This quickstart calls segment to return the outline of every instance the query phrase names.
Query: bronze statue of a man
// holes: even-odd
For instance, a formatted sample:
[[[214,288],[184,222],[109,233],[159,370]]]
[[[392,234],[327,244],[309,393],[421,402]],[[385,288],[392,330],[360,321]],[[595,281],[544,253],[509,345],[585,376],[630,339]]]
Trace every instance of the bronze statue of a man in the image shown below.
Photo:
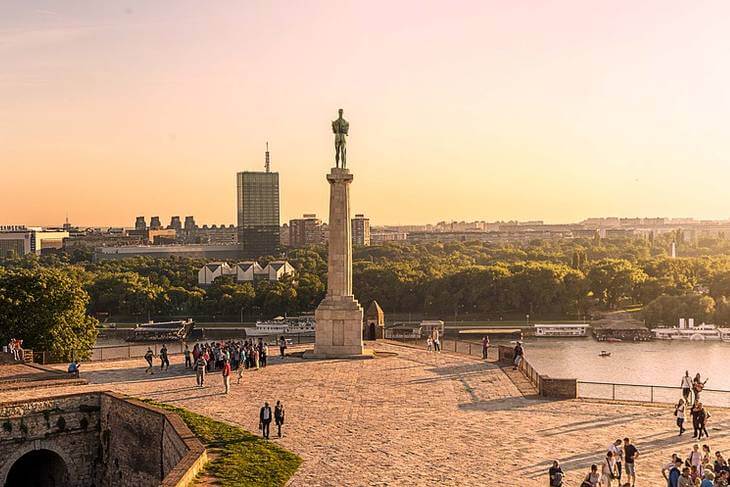
[[[332,130],[335,135],[335,155],[336,167],[340,167],[339,163],[341,158],[342,164],[342,168],[346,169],[346,140],[349,130],[349,123],[342,117],[343,113],[343,109],[338,110],[339,118],[332,122]]]

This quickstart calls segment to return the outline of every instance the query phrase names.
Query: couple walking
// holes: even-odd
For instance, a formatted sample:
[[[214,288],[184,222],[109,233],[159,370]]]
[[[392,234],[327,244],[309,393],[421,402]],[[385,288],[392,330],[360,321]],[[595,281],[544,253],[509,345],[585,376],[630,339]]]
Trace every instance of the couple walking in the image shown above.
[[[269,434],[270,424],[272,420],[272,411],[268,402],[265,402],[263,406],[261,407],[259,415],[259,429],[262,433],[262,435],[265,439],[269,439]],[[285,413],[283,404],[277,400],[273,413],[273,419],[277,427],[277,434],[280,439],[282,436],[282,426],[284,423]]]

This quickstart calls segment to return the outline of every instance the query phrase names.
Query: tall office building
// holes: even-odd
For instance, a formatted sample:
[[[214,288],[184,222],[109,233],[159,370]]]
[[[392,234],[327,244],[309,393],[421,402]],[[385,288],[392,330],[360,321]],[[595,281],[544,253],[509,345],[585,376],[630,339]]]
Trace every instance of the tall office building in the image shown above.
[[[355,246],[369,246],[371,242],[370,221],[362,214],[356,214],[354,218],[351,220],[352,230],[352,244]]]
[[[142,231],[147,229],[147,225],[144,216],[138,216],[137,218],[136,216],[135,226],[135,230]]]
[[[175,229],[176,231],[180,231],[182,230],[182,226],[181,221],[179,216],[172,216],[171,218],[170,225],[166,228],[171,229]]]
[[[324,243],[323,226],[322,221],[317,218],[315,214],[304,214],[303,218],[290,220],[289,225],[289,245],[293,247],[304,247],[310,245],[316,245]]]
[[[197,225],[193,216],[185,216],[184,225],[184,229],[187,231],[191,231],[197,229]]]
[[[149,229],[156,230],[163,229],[159,216],[152,216],[150,222]]]
[[[265,159],[265,172],[244,171],[237,174],[237,197],[239,242],[244,256],[248,258],[256,258],[267,255],[274,255],[279,244],[280,238],[279,173],[270,171],[270,160],[267,142],[267,147]]]

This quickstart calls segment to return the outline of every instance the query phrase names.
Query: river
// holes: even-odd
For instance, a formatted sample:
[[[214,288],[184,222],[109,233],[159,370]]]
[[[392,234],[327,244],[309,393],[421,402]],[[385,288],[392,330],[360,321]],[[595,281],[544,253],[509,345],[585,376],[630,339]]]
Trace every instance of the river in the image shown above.
[[[730,356],[730,344],[719,341],[708,341],[704,342],[676,341],[623,342],[615,343],[598,342],[591,338],[528,338],[524,343],[527,359],[539,373],[558,378],[575,378],[586,381],[638,384],[663,385],[678,387],[686,369],[692,376],[699,371],[703,379],[708,378],[707,389],[730,390],[730,375],[728,371],[728,360]],[[612,353],[610,357],[600,357],[599,353],[604,350]]]

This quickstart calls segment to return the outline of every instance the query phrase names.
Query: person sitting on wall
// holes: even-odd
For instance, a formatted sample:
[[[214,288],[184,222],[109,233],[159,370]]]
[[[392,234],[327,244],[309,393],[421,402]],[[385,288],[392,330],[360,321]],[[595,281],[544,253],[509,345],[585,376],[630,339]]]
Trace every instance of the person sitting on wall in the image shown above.
[[[70,363],[68,367],[67,372],[75,378],[79,378],[80,372],[80,364],[78,360],[75,360]]]

